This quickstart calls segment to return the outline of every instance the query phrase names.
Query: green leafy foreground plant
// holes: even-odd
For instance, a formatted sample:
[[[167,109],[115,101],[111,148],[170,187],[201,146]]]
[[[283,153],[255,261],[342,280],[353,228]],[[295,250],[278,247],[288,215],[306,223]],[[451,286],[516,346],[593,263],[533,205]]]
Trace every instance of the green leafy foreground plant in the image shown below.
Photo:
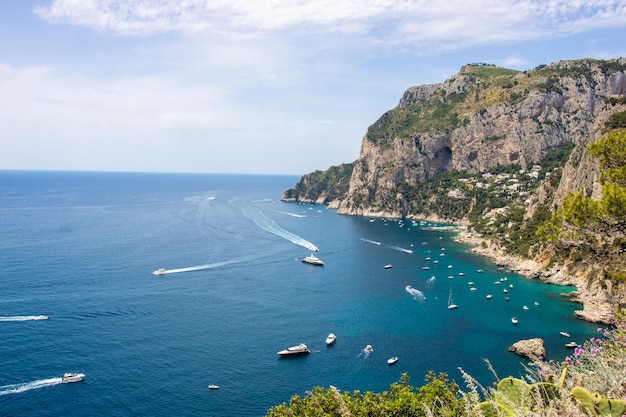
[[[349,417],[374,416],[421,417],[432,416],[459,417],[465,415],[466,408],[463,398],[459,396],[459,388],[457,384],[449,380],[447,374],[443,373],[436,374],[431,371],[426,376],[426,384],[418,389],[409,385],[410,380],[407,374],[402,374],[400,382],[392,384],[389,390],[381,393],[355,391],[351,392],[341,392],[333,386],[327,389],[317,387],[305,397],[296,395],[292,397],[289,404],[284,404],[271,408],[268,412],[267,417],[287,417],[300,416],[315,417],[328,416]]]

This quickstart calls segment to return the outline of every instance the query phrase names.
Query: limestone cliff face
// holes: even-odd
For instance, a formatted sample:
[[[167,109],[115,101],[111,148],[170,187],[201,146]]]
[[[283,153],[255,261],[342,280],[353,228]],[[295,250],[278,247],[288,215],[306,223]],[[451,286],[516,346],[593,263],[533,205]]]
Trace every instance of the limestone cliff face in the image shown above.
[[[452,170],[479,173],[501,166],[517,164],[524,168],[530,167],[552,151],[568,143],[584,145],[598,137],[598,118],[602,115],[605,97],[626,94],[626,59],[608,61],[585,60],[560,62],[527,72],[517,72],[484,66],[466,66],[456,75],[443,83],[409,88],[404,94],[397,107],[386,113],[371,127],[362,141],[360,156],[355,163],[347,194],[330,202],[341,214],[405,216],[415,210],[412,204],[401,192],[401,184],[413,185],[439,172]],[[573,187],[584,185],[596,193],[597,175],[581,145],[577,161],[568,166],[558,193],[561,197]]]
[[[524,206],[526,219],[532,219],[535,212],[542,214],[548,206],[554,213],[569,192],[583,191],[586,196],[598,198],[601,193],[598,162],[589,155],[588,146],[605,135],[605,122],[614,114],[626,111],[626,58],[605,61],[593,60],[564,61],[523,72],[504,69],[482,64],[464,66],[459,73],[442,83],[408,88],[400,100],[398,106],[382,115],[368,130],[362,141],[359,159],[343,168],[334,168],[305,175],[295,187],[282,195],[285,200],[324,203],[344,214],[384,217],[421,217],[449,221],[470,220],[469,210],[456,210],[466,207],[479,214],[481,220],[488,220],[490,211],[512,203]],[[581,262],[567,259],[560,264],[553,264],[551,251],[531,251],[524,262],[508,252],[498,239],[482,239],[478,236],[480,244],[474,250],[521,274],[577,287],[574,298],[585,306],[577,314],[585,320],[607,322],[614,306],[626,304],[626,287],[604,278],[607,265],[619,266],[624,264],[623,251],[603,260],[586,259]],[[477,197],[479,185],[485,186],[482,174],[513,166],[506,174],[523,187],[506,194],[508,183],[491,187],[488,196]],[[549,160],[546,156],[562,158],[539,178],[534,165]],[[493,198],[502,200],[490,206],[482,203]],[[452,172],[458,174],[453,181],[446,182]],[[530,171],[537,175],[528,181]],[[471,232],[464,239],[474,239]],[[450,184],[458,189],[445,189]]]
[[[604,106],[598,113],[595,121],[592,125],[588,134],[580,136],[564,168],[559,184],[554,190],[549,183],[544,183],[538,188],[537,193],[529,198],[526,217],[531,218],[539,204],[548,204],[553,211],[560,207],[566,195],[571,192],[584,191],[584,195],[597,200],[600,196],[602,189],[599,176],[599,167],[596,159],[589,154],[588,145],[598,141],[604,134],[604,125],[610,115],[618,111],[626,111],[626,106],[620,105],[608,108]]]

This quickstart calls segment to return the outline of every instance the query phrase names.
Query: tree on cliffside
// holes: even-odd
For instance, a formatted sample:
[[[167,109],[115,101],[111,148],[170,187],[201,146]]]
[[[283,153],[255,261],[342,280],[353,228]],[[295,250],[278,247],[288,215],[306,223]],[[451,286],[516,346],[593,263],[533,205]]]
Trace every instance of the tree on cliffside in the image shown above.
[[[539,231],[546,238],[552,241],[562,248],[576,246],[594,253],[623,252],[625,241],[624,237],[626,230],[626,129],[621,128],[611,131],[600,140],[589,146],[590,154],[599,159],[599,164],[601,171],[602,190],[600,199],[596,200],[584,196],[583,192],[571,193],[564,199],[562,206]]]

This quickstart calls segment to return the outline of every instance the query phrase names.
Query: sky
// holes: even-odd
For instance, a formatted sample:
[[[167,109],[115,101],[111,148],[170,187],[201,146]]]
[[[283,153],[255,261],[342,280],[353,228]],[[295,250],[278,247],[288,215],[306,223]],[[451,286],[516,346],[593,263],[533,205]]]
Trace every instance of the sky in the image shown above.
[[[367,127],[398,103],[404,91],[411,86],[444,82],[466,64],[482,62],[523,71],[561,60],[587,58],[608,59],[626,57],[626,0],[145,0],[1,0],[0,5],[0,169],[203,173],[302,174],[357,160]]]

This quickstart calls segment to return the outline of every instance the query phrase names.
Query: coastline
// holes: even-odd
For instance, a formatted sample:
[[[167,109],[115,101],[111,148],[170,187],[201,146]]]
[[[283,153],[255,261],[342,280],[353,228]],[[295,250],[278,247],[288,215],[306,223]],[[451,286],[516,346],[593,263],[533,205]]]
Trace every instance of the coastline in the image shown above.
[[[406,216],[410,220],[434,222],[447,225],[435,227],[439,230],[446,230],[456,234],[458,241],[469,246],[469,252],[492,260],[495,264],[530,279],[538,279],[548,284],[576,287],[574,291],[563,295],[572,301],[582,305],[582,310],[575,310],[575,315],[580,319],[590,322],[604,324],[609,324],[612,320],[615,303],[611,299],[612,284],[602,287],[599,280],[590,281],[584,276],[567,274],[563,265],[555,265],[549,268],[545,267],[535,260],[522,258],[508,254],[501,246],[498,241],[485,238],[480,234],[469,230],[469,224],[465,221],[456,221],[435,216],[420,217],[412,216]],[[381,218],[402,218],[397,213],[385,212],[367,212],[355,213],[338,210],[339,203],[335,201],[327,205],[329,209],[337,209],[339,214]],[[321,204],[318,202],[309,202],[315,204]]]
[[[538,279],[549,284],[576,287],[575,291],[564,295],[573,301],[582,304],[583,310],[575,310],[575,315],[579,318],[586,321],[605,324],[610,323],[612,316],[613,306],[610,300],[610,292],[603,288],[598,284],[589,284],[586,278],[579,276],[568,275],[560,265],[547,269],[536,261],[507,254],[497,241],[486,239],[480,234],[469,231],[466,225],[456,225],[448,229],[456,233],[458,241],[471,247],[467,251],[492,260],[497,265],[530,279]]]

